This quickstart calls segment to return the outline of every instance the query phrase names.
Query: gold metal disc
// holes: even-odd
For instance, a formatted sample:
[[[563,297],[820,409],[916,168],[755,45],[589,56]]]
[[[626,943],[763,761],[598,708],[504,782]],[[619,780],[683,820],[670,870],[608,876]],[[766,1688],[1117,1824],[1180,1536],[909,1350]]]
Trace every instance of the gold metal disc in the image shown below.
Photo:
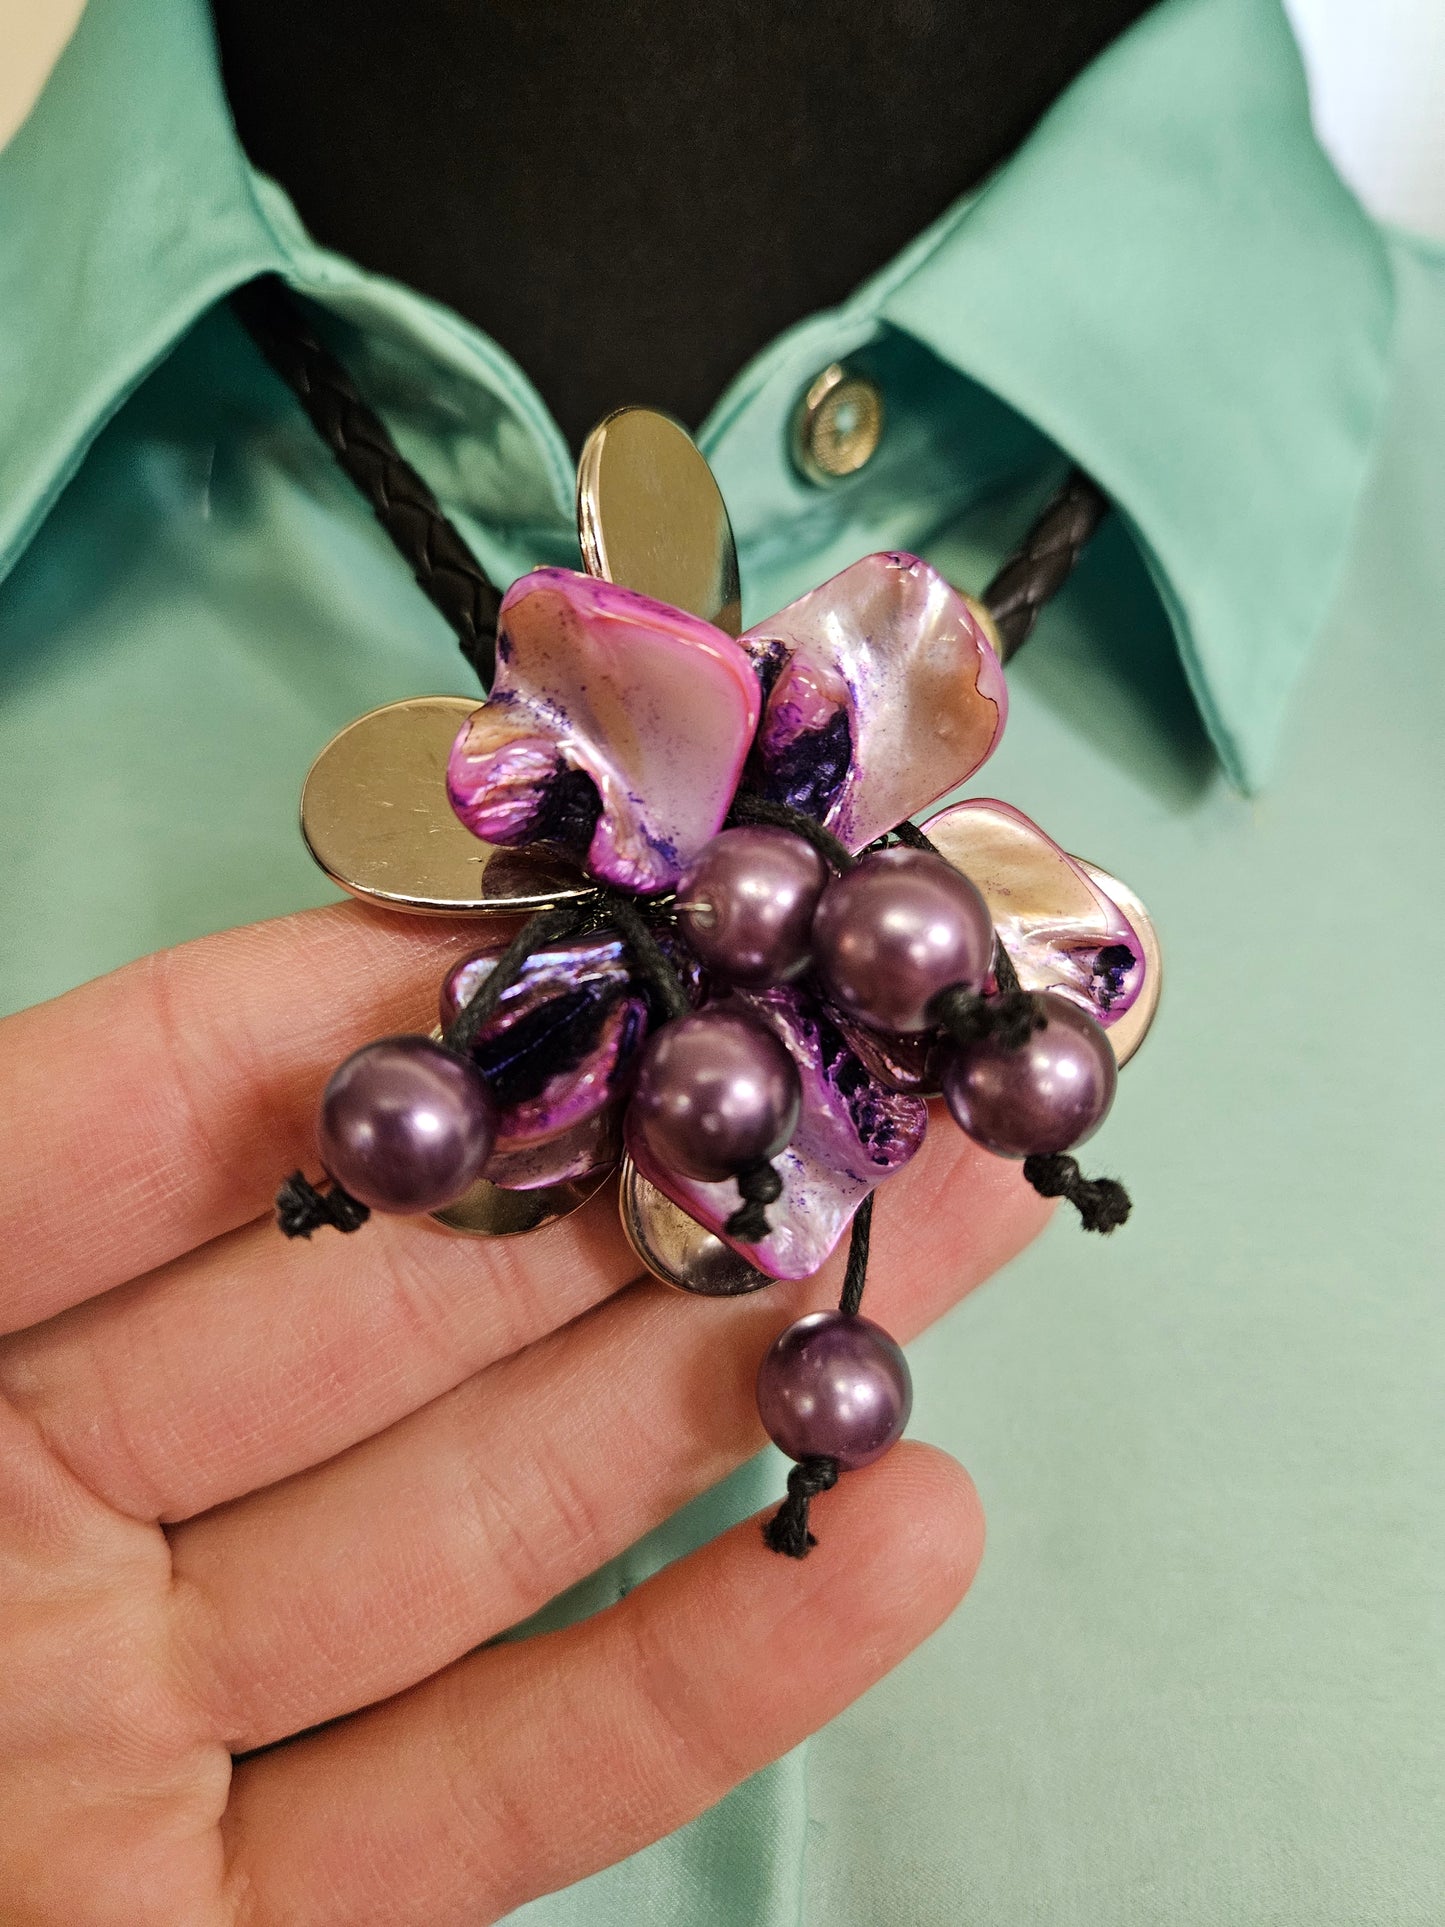
[[[741,630],[741,605],[736,547],[723,496],[706,460],[681,424],[669,416],[647,408],[627,407],[610,414],[592,430],[582,450],[578,468],[577,513],[581,550],[586,571],[697,615],[735,637]]]
[[[644,1178],[630,1158],[623,1157],[618,1205],[624,1230],[639,1260],[660,1280],[671,1287],[697,1295],[724,1297],[744,1295],[776,1282],[770,1275],[753,1267]]]
[[[478,1237],[504,1237],[525,1234],[573,1212],[589,1201],[604,1186],[612,1172],[605,1170],[590,1176],[532,1190],[511,1190],[498,1187],[483,1179],[476,1182],[456,1203],[430,1215],[451,1231]]]
[[[1136,932],[1144,951],[1145,975],[1142,990],[1134,1005],[1108,1029],[1107,1033],[1121,1067],[1138,1051],[1153,1022],[1162,992],[1162,951],[1156,927],[1141,899],[1127,884],[1085,859],[1075,858],[1093,881],[1121,910]]]
[[[592,893],[595,885],[566,862],[488,845],[471,834],[452,813],[444,778],[452,742],[477,702],[464,696],[415,697],[374,710],[349,723],[321,752],[307,776],[302,792],[301,827],[310,854],[331,879],[357,899],[395,911],[436,916],[523,915]]]

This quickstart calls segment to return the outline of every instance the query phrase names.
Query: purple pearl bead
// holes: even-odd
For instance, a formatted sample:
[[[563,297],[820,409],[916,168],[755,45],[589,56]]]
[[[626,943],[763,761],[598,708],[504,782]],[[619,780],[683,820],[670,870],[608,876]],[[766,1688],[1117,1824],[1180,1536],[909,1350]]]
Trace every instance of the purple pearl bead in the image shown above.
[[[737,985],[757,989],[799,976],[809,963],[811,922],[829,874],[823,858],[805,839],[783,829],[770,826],[744,826],[723,831],[706,845],[680,883],[676,897],[676,913],[690,947],[705,966]]]
[[[757,1374],[757,1404],[764,1426],[781,1451],[797,1461],[820,1455],[835,1459],[843,1469],[857,1469],[879,1459],[905,1430],[912,1406],[911,1374],[901,1348],[882,1328],[866,1318],[837,1311],[808,1314],[785,1329],[767,1351]]]
[[[871,854],[826,887],[814,924],[813,936],[816,964],[832,999],[848,1015],[878,1030],[914,1033],[930,1028],[929,1005],[938,992],[959,983],[973,993],[982,987],[992,960],[993,930],[987,907],[976,886],[939,856],[901,846]]]
[[[801,1083],[795,1064],[779,1038],[752,1018],[727,1008],[714,1007],[671,1021],[654,1035],[644,1051],[633,1101],[633,1113],[654,1156],[671,1171],[700,1182],[720,1181],[782,1149],[793,1133],[801,1106]]]
[[[943,1093],[955,1121],[976,1142],[998,1155],[1013,1157],[1064,1152],[1093,1134],[1110,1110],[1117,1084],[1117,1063],[1106,1033],[1093,1018],[1063,996],[1043,993],[1035,1000],[1047,1013],[1047,1023],[1020,1048],[1012,1051],[996,1040],[984,1039],[947,1054],[942,1071]]]
[[[460,1197],[481,1173],[491,1153],[495,1131],[495,1109],[484,1078],[476,1068],[423,1036],[397,1036],[373,1042],[351,1055],[332,1074],[322,1098],[318,1134],[322,1162],[329,1174],[356,1198],[379,1212],[418,1213],[439,1209]]]

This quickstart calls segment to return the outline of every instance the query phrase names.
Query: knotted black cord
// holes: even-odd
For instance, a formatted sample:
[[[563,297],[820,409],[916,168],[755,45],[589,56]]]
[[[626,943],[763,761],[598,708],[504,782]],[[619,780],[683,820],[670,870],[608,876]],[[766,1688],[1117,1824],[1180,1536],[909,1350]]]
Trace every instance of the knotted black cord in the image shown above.
[[[724,1228],[729,1236],[748,1244],[758,1245],[767,1237],[769,1229],[766,1207],[776,1202],[783,1192],[782,1176],[771,1161],[764,1159],[746,1167],[736,1174],[735,1180],[742,1202],[726,1220]]]
[[[511,940],[481,984],[451,1020],[443,1034],[442,1044],[456,1055],[467,1057],[481,1029],[494,1015],[506,990],[516,982],[533,953],[548,943],[579,934],[591,920],[593,905],[587,898],[544,909],[534,914]]]
[[[1075,1207],[1085,1230],[1106,1234],[1123,1225],[1131,1214],[1132,1202],[1124,1184],[1109,1177],[1085,1178],[1073,1156],[1061,1153],[1030,1155],[1023,1160],[1024,1177],[1040,1195],[1047,1198],[1062,1197]]]
[[[810,1500],[834,1487],[840,1474],[838,1462],[827,1455],[805,1458],[793,1466],[787,1479],[787,1496],[777,1511],[764,1521],[762,1529],[765,1543],[772,1552],[797,1559],[803,1558],[818,1541],[809,1528]]]
[[[368,1221],[371,1210],[332,1180],[324,1191],[315,1186],[298,1170],[284,1180],[275,1197],[276,1224],[286,1237],[308,1239],[318,1229],[329,1226],[343,1233],[353,1233]]]

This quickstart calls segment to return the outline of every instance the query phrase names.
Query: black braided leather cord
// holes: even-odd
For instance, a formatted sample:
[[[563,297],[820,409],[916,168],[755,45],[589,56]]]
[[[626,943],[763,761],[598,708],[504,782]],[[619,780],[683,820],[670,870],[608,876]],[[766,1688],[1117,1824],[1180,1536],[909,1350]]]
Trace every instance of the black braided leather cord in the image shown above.
[[[488,689],[493,675],[499,593],[418,472],[403,458],[382,422],[364,402],[343,365],[320,340],[300,305],[277,277],[266,276],[233,292],[230,305],[270,365],[293,391],[310,420],[368,502],[425,593],[455,631],[462,654]]]
[[[1028,637],[1043,605],[1063,586],[1107,510],[1109,500],[1085,472],[1077,468],[1071,472],[1028,533],[1020,549],[999,570],[981,597],[999,633],[1002,659],[1007,662]]]
[[[269,364],[288,385],[346,473],[364,495],[423,590],[453,628],[465,658],[489,689],[494,669],[499,593],[419,473],[403,458],[382,422],[363,400],[346,370],[319,338],[300,305],[276,276],[265,276],[233,292],[231,307]],[[1020,547],[996,574],[982,597],[998,631],[1005,662],[1027,639],[1042,607],[1066,581],[1108,507],[1107,497],[1082,470],[1074,469],[1050,501]]]

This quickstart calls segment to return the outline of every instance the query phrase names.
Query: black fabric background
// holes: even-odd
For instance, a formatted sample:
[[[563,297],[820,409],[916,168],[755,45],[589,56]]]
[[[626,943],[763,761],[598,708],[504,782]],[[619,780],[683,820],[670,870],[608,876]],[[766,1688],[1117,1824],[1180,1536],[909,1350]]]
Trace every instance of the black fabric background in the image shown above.
[[[285,184],[317,239],[447,302],[493,335],[522,362],[575,445],[601,414],[627,400],[667,407],[694,427],[744,360],[790,323],[843,297],[1012,150],[1053,98],[1151,0],[1068,0],[1050,7],[1009,0],[808,0],[769,7],[750,0],[668,5],[665,0],[214,0],[225,77],[241,137],[254,162]]]

